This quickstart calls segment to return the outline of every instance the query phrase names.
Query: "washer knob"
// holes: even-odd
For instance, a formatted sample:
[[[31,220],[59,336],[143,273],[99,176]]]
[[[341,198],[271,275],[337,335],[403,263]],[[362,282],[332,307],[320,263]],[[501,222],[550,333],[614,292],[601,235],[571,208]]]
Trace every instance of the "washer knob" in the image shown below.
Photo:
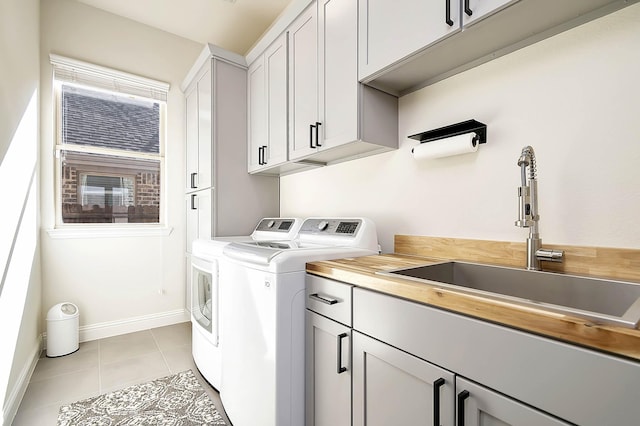
[[[328,222],[323,220],[324,221],[319,222],[317,227],[319,231],[323,231],[328,228],[329,223]]]
[[[272,228],[274,226],[275,222],[274,220],[270,220],[267,224],[268,229],[269,228]]]

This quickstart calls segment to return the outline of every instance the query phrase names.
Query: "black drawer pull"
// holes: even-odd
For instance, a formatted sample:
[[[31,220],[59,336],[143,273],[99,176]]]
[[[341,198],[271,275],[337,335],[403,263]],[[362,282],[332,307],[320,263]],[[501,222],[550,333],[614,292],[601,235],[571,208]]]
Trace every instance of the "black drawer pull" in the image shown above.
[[[464,9],[465,13],[469,16],[472,16],[473,12],[470,8],[469,3],[470,0],[465,0],[464,3]]]
[[[196,194],[192,194],[191,197],[191,208],[192,210],[196,210],[197,209],[195,205],[196,198],[197,196]]]
[[[191,173],[190,176],[190,188],[194,189],[197,188],[195,181],[195,180],[197,173]]]
[[[330,299],[319,296],[318,294],[319,293],[309,294],[309,298],[320,302],[329,305],[333,305],[339,303],[339,301],[335,299]]]
[[[457,399],[457,415],[458,417],[457,422],[457,426],[465,426],[465,401],[470,395],[468,391],[464,390],[458,394]]]
[[[347,368],[342,366],[342,342],[344,338],[348,336],[348,334],[346,333],[342,333],[337,336],[337,374],[340,374],[348,370],[347,369]]]
[[[445,383],[445,378],[439,378],[433,382],[433,426],[440,426],[440,389]]]

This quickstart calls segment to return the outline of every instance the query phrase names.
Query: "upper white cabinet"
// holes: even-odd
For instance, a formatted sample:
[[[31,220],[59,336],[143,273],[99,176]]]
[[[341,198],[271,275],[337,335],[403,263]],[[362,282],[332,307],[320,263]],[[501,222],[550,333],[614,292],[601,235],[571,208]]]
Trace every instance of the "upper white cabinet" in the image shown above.
[[[349,0],[320,0],[304,12],[289,28],[290,64],[289,72],[290,128],[289,154],[290,160],[305,160],[325,164],[342,161],[397,148],[398,143],[397,110],[397,98],[375,89],[365,87],[358,82],[357,72],[358,68],[357,56],[358,48],[357,25],[358,10],[356,2]]]
[[[190,192],[205,188],[211,187],[211,121],[211,107],[210,103],[212,78],[210,68],[204,68],[196,78],[192,88],[186,95],[186,138],[189,142],[186,147],[186,191]]]
[[[314,4],[293,22],[288,31],[288,38],[290,51],[289,56],[289,132],[290,136],[289,145],[289,155],[290,159],[300,158],[313,152],[320,125],[318,121],[318,83],[317,8]]]
[[[249,66],[248,73],[248,171],[252,172],[262,167],[266,157],[264,151],[268,149],[268,116],[266,104],[266,74],[264,66],[264,56],[261,56]]]
[[[251,142],[252,157],[249,161],[249,171],[253,173],[285,173],[306,168],[316,167],[395,149],[398,145],[398,98],[373,88],[364,86],[358,82],[358,4],[352,0],[321,0],[313,2],[292,21],[285,31],[288,53],[288,83],[284,90],[279,86],[266,91],[266,99],[285,93],[288,97],[288,154],[286,163],[276,163],[266,160],[266,164],[256,164],[256,159],[264,158],[260,147],[271,146],[273,140],[257,143]],[[251,72],[263,56],[265,70],[267,49],[252,64],[250,70],[250,114],[259,114],[259,107],[252,102],[253,87]],[[260,122],[256,119],[256,127],[261,128]],[[254,127],[254,120],[250,118],[250,126]],[[271,111],[271,106],[262,109]],[[255,134],[252,127],[250,135]]]
[[[266,51],[251,64],[248,71],[249,137],[249,148],[248,163],[249,173],[277,166],[287,161],[287,138],[287,39],[285,33],[268,47]]]
[[[356,2],[348,0],[319,0],[318,6],[319,26],[318,36],[319,44],[319,122],[321,126],[317,127],[316,152],[313,158],[322,162],[333,162],[386,151],[398,148],[398,102],[396,97],[359,83],[357,78],[358,70],[358,11]]]
[[[242,57],[208,44],[181,86],[185,94],[186,136],[186,251],[190,252],[193,239],[249,234],[262,217],[278,216],[278,179],[271,177],[247,175],[247,70]]]
[[[359,36],[360,50],[359,77],[362,82],[395,95],[400,96],[569,29],[637,2],[615,0],[404,0],[358,0],[360,10],[359,19]]]
[[[455,32],[460,29],[460,0],[359,0],[360,17],[359,28],[360,49],[359,54],[359,78],[363,79]]]

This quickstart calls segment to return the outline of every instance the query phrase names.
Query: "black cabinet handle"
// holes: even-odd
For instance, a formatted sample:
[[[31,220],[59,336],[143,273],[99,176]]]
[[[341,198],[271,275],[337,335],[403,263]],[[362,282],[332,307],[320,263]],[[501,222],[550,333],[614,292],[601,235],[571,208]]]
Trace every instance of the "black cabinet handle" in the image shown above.
[[[315,124],[315,133],[316,145],[317,147],[321,147],[322,146],[319,141],[319,129],[322,124],[323,123],[317,122]]]
[[[195,205],[195,201],[197,196],[196,194],[192,194],[191,197],[190,204],[191,202],[191,208],[192,210],[196,210],[197,209]]]
[[[309,294],[309,298],[320,302],[329,305],[333,305],[339,302],[335,299],[330,299],[319,296],[319,293]]]
[[[264,146],[259,147],[258,151],[259,156],[258,161],[259,165],[265,165],[267,164],[266,157],[266,151],[267,147],[266,145]]]
[[[191,173],[190,176],[190,187],[193,189],[197,188],[196,183],[195,185],[195,180],[197,173]]]
[[[446,12],[445,21],[449,26],[453,26],[454,24],[453,20],[451,18],[451,3],[450,5],[451,0],[445,0],[446,8]]]
[[[342,366],[342,342],[344,338],[348,336],[348,334],[346,333],[342,333],[337,336],[337,374],[340,374],[348,370],[347,369],[347,368]]]
[[[433,382],[433,426],[440,426],[440,389],[445,383],[444,378],[440,378]]]
[[[314,128],[316,128],[316,126],[312,124],[310,126],[310,133],[309,138],[310,144],[310,148],[315,149],[313,148],[317,148],[316,147],[313,142]]]
[[[457,416],[458,418],[457,422],[457,426],[465,426],[465,401],[470,395],[468,391],[464,390],[458,394],[457,399]]]
[[[464,0],[464,9],[465,13],[469,16],[472,16],[473,12],[470,8],[469,4],[469,0]]]

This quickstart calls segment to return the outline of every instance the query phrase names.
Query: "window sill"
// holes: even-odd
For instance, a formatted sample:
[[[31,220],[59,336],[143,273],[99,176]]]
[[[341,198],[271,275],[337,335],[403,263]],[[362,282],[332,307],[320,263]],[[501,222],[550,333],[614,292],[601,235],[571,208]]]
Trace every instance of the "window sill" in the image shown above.
[[[169,236],[174,228],[161,225],[143,226],[102,226],[80,225],[78,226],[65,226],[47,230],[48,235],[54,239],[70,239],[93,238],[107,238],[130,237],[146,237]]]

